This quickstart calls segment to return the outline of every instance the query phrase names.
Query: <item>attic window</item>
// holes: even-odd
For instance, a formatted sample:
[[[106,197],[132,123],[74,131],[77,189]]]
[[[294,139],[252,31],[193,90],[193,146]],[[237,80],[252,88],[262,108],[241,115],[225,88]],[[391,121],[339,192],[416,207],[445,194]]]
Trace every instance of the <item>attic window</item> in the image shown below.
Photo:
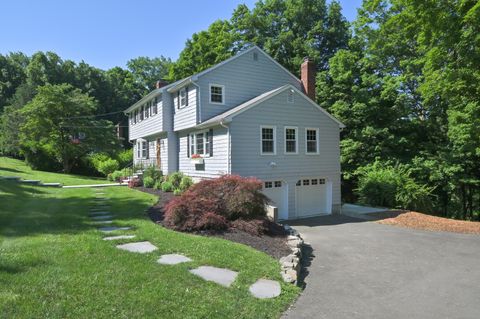
[[[288,93],[287,98],[287,102],[290,103],[294,103],[294,94],[293,90],[290,90]]]
[[[182,88],[179,92],[179,108],[183,107],[188,106],[188,101],[187,92],[186,88]]]
[[[258,61],[258,53],[257,52],[253,52],[253,59],[254,61]]]

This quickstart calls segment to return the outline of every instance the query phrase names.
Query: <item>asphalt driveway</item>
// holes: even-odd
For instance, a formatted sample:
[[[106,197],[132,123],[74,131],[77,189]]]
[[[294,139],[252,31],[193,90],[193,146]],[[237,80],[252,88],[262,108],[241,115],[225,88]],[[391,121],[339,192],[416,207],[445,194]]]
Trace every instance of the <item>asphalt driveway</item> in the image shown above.
[[[440,232],[432,232],[408,229],[368,222],[345,216],[325,216],[290,223],[304,235],[305,241],[310,244],[312,257],[306,260],[308,265],[305,280],[305,290],[294,305],[285,313],[284,318],[383,318],[480,318],[480,236]]]

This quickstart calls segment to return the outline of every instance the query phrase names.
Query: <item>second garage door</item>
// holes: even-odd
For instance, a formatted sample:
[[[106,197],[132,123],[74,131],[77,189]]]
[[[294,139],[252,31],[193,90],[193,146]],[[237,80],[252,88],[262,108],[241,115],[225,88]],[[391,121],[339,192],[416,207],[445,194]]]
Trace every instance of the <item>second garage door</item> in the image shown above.
[[[296,203],[297,217],[304,217],[322,214],[331,214],[331,187],[324,178],[304,178],[296,182]]]

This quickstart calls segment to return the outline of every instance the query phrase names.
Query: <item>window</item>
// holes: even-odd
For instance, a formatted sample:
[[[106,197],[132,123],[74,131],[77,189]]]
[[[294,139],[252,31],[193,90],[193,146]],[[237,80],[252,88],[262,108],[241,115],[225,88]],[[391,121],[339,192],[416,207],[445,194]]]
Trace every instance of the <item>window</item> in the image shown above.
[[[135,125],[138,121],[138,110],[137,108],[134,112],[134,123]]]
[[[179,108],[183,107],[188,106],[188,97],[186,88],[182,88],[179,92]]]
[[[139,111],[140,113],[140,119],[138,120],[142,121],[144,118],[144,106],[142,106]]]
[[[136,147],[137,154],[137,158],[141,158],[141,142],[137,142]]]
[[[288,154],[296,154],[297,152],[297,128],[295,127],[285,127],[285,153]]]
[[[296,186],[301,186],[301,180],[298,180],[296,184]]]
[[[312,185],[317,185],[318,184],[318,180],[316,179],[312,179],[311,182]]]
[[[271,127],[263,126],[261,128],[261,154],[264,155],[275,155],[276,151],[275,142],[276,135],[276,131],[275,127]]]
[[[147,141],[142,141],[141,144],[142,142],[141,154],[142,156],[140,157],[147,159],[149,154],[148,143]]]
[[[151,103],[149,102],[147,102],[144,107],[145,117],[145,119],[149,118],[150,108]]]
[[[292,104],[293,102],[294,104],[294,91],[292,90],[288,92],[287,98],[287,102]]]
[[[201,132],[191,133],[189,137],[190,157],[192,154],[196,154],[204,156],[210,156],[211,154],[211,140],[212,136],[211,135],[211,131],[203,131]]]
[[[265,183],[265,188],[272,188],[273,184],[272,186],[272,182],[265,182],[264,185]]]
[[[306,132],[306,153],[309,154],[317,154],[319,153],[318,140],[318,129],[308,129],[307,127]]]
[[[319,184],[325,184],[325,179],[319,179]]]
[[[157,103],[158,105],[158,100],[156,96],[152,101],[153,101],[152,104],[152,110],[151,112],[152,116],[157,114],[158,112],[158,108]]]
[[[225,88],[223,85],[210,84],[210,103],[217,104],[224,104]]]
[[[276,188],[282,187],[282,182],[280,181],[276,181],[275,180],[274,185]]]
[[[306,179],[304,180],[303,181],[303,185],[306,186],[310,185],[310,180]]]

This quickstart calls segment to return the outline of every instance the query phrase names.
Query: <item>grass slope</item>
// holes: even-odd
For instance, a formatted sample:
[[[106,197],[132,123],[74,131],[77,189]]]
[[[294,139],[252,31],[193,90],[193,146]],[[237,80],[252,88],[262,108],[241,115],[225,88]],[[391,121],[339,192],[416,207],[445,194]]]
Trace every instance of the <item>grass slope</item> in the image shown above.
[[[79,185],[96,184],[109,183],[103,178],[89,177],[77,175],[56,173],[33,170],[22,161],[6,157],[0,157],[0,176],[18,176],[24,179],[31,179],[40,180],[45,183],[54,182],[58,182],[64,185]]]
[[[133,230],[121,233],[137,235],[133,241],[148,240],[160,249],[149,254],[134,254],[116,249],[115,243],[101,240],[102,234],[91,224],[87,215],[94,196],[93,189],[61,189],[36,187],[0,180],[0,200],[2,204],[0,212],[0,318],[248,318],[277,318],[299,293],[298,287],[282,283],[282,295],[275,299],[259,300],[249,295],[248,286],[260,278],[280,279],[278,262],[265,254],[243,245],[215,238],[201,237],[170,231],[152,223],[145,214],[144,210],[155,202],[156,198],[151,195],[125,188],[116,187],[104,188],[111,210],[116,216],[116,224],[134,226]],[[225,288],[214,283],[204,281],[189,273],[188,269],[202,265],[209,265],[228,268],[241,272],[231,288]],[[182,253],[192,258],[195,262],[174,266],[163,266],[155,262],[164,253]]]

